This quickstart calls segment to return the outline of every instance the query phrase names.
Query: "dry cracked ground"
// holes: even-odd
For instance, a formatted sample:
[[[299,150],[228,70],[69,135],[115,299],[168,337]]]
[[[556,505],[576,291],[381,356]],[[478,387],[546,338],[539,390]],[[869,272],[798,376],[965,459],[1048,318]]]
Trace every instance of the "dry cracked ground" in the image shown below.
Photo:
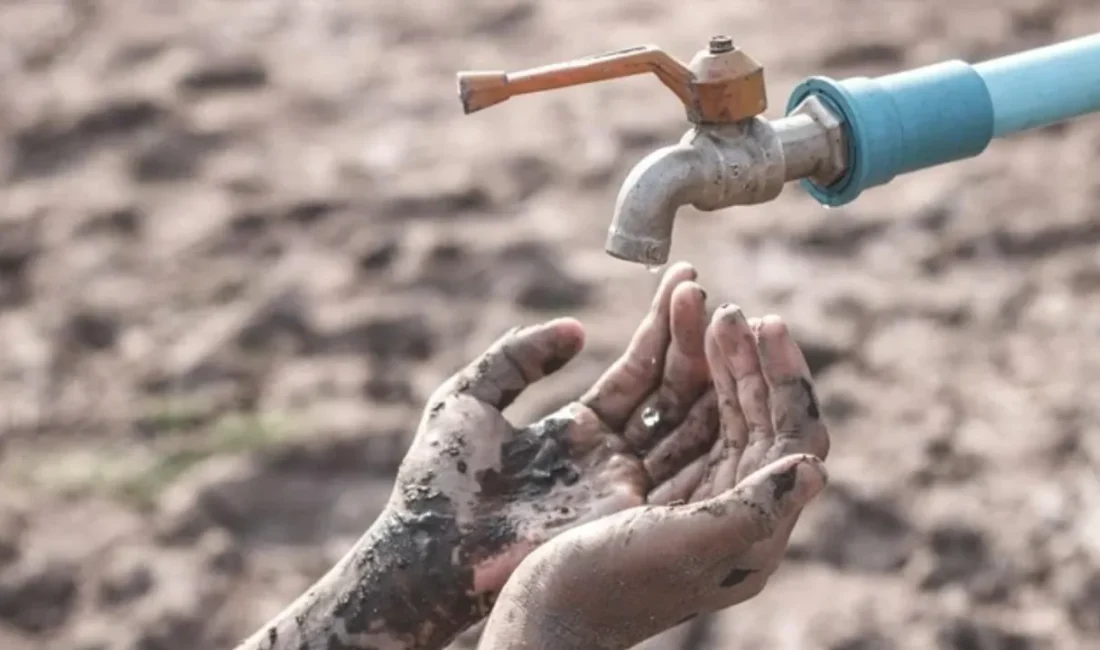
[[[579,390],[619,351],[655,283],[654,276],[602,254],[602,236],[619,182],[638,158],[686,129],[674,98],[653,79],[639,78],[512,100],[487,112],[463,117],[454,90],[457,69],[526,67],[650,41],[686,60],[712,33],[726,32],[767,67],[775,116],[793,84],[809,74],[878,74],[954,57],[974,61],[1099,30],[1100,8],[1093,0],[685,0],[433,1],[241,0],[8,0],[0,4],[0,647],[6,650],[175,650],[230,647],[325,571],[377,514],[425,398],[440,380],[509,326],[562,314],[578,315],[589,325],[590,346],[581,360],[517,404],[517,419],[546,411]],[[792,187],[766,207],[680,215],[674,257],[697,263],[713,300],[786,316],[811,356],[834,435],[833,484],[802,520],[787,564],[759,599],[650,641],[647,650],[905,650],[1074,650],[1100,646],[1100,337],[1100,117],[996,143],[980,158],[898,180],[828,213]]]

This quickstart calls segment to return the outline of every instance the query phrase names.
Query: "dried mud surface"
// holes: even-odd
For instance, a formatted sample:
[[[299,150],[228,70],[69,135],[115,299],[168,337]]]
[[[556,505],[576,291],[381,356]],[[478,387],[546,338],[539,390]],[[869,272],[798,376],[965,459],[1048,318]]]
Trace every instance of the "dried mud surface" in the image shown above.
[[[6,650],[167,650],[228,647],[282,607],[338,558],[377,514],[425,397],[450,372],[511,325],[563,314],[579,315],[590,330],[583,358],[516,404],[517,419],[547,411],[590,382],[620,349],[655,285],[654,276],[602,254],[602,237],[619,183],[633,163],[686,128],[673,96],[648,77],[518,99],[475,116],[461,116],[452,78],[457,69],[519,68],[652,41],[685,60],[714,32],[727,32],[767,67],[775,116],[793,84],[809,74],[877,74],[957,56],[972,61],[1100,29],[1100,6],[1091,0],[558,1],[107,0],[9,0],[0,5],[0,593],[0,646]],[[681,213],[673,256],[697,263],[712,299],[785,315],[811,356],[833,433],[832,485],[799,526],[791,557],[761,598],[652,640],[647,649],[1022,650],[1100,648],[1100,212],[1100,121],[1094,118],[995,144],[979,159],[905,178],[827,213],[792,186],[771,205],[712,214]]]

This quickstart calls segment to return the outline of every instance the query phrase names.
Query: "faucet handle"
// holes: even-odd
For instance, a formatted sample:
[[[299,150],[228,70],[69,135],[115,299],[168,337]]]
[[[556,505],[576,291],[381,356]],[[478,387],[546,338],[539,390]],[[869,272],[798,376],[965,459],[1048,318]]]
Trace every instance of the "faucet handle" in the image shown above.
[[[656,46],[644,45],[511,73],[496,71],[481,71],[461,72],[457,75],[459,95],[466,115],[502,102],[513,96],[603,81],[651,72],[676,95],[689,111],[693,107],[692,90],[694,75],[686,66]]]
[[[511,73],[492,71],[461,72],[457,75],[459,95],[465,113],[469,114],[502,102],[513,96],[602,81],[651,72],[684,104],[689,121],[699,124],[727,124],[752,118],[764,112],[767,104],[763,67],[736,46],[728,36],[717,36],[686,65],[654,45],[645,45]]]

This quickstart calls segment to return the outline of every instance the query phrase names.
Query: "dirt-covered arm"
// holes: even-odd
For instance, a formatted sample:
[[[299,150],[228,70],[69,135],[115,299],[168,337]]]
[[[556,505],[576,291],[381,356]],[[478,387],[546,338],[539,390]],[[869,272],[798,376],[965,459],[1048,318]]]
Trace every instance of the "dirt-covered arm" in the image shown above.
[[[482,619],[493,605],[486,596],[470,596],[474,572],[455,559],[459,533],[453,518],[445,511],[427,510],[399,515],[383,515],[340,562],[292,604],[238,646],[237,650],[421,650],[442,648],[461,632]]]

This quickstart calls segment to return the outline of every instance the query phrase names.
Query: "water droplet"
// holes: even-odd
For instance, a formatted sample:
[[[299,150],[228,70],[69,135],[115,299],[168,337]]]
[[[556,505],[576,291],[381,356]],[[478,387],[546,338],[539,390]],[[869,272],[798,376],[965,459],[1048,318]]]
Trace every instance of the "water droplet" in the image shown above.
[[[657,274],[661,272],[663,268],[663,265],[650,265],[646,264],[646,270],[653,274]]]
[[[652,407],[647,407],[643,412],[641,416],[642,423],[648,428],[654,428],[660,424],[661,418],[661,413],[656,409]]]

